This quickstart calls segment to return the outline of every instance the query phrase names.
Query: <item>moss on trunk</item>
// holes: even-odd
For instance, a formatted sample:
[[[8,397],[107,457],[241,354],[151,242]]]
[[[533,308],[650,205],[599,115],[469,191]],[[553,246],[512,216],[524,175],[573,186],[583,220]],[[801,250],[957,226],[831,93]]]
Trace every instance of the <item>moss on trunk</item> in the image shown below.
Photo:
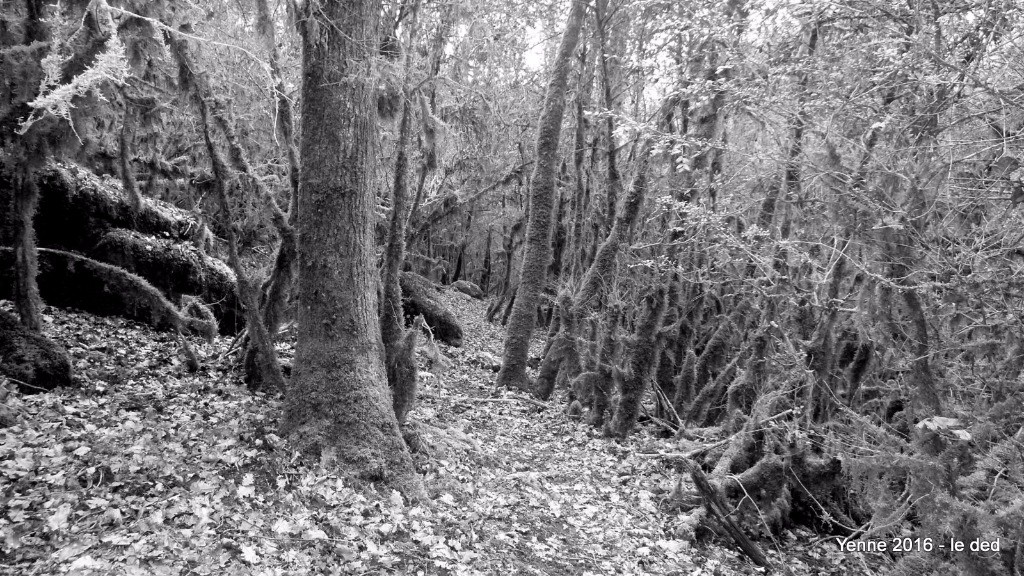
[[[299,311],[296,351],[292,380],[286,394],[281,431],[295,450],[358,480],[388,483],[414,499],[425,496],[422,480],[417,476],[396,419],[386,379],[377,303],[378,274],[375,264],[373,217],[375,205],[376,150],[375,63],[381,12],[380,0],[350,2],[307,3],[301,16],[303,45],[301,176],[298,219]]]
[[[618,400],[613,417],[606,431],[607,435],[622,438],[628,435],[634,426],[640,409],[640,404],[657,368],[662,344],[659,334],[667,304],[667,289],[660,287],[645,298],[642,316],[638,326],[628,369],[620,378],[615,378],[618,389]]]
[[[529,391],[531,387],[526,374],[526,364],[530,339],[535,325],[535,311],[546,280],[546,273],[551,255],[552,212],[555,192],[555,177],[568,77],[572,55],[577,44],[584,18],[587,1],[574,0],[554,63],[546,92],[543,110],[539,121],[536,151],[537,160],[530,184],[530,206],[526,237],[526,251],[520,273],[519,291],[510,317],[501,370],[497,378],[497,386],[514,387]]]

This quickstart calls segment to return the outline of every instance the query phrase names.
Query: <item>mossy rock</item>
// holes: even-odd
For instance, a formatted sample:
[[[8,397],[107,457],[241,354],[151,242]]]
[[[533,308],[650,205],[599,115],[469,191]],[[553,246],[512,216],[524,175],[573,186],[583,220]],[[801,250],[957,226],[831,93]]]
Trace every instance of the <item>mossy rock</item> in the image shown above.
[[[172,302],[179,302],[182,295],[193,295],[209,305],[217,319],[222,334],[235,334],[244,327],[244,311],[237,299],[235,275],[226,264],[205,254],[192,244],[148,236],[132,230],[116,229],[106,232],[89,254],[94,259],[117,266],[144,278]]]
[[[450,285],[452,288],[475,299],[481,299],[484,295],[483,291],[474,283],[464,280],[459,280]]]
[[[136,212],[118,180],[108,177],[101,177],[81,166],[71,163],[59,163],[53,162],[39,171],[36,180],[39,190],[39,201],[34,220],[34,225],[39,246],[82,252],[88,252],[107,231],[116,228],[132,229],[148,235],[180,241],[191,241],[203,233],[201,223],[189,212],[162,201],[143,197],[141,208]],[[11,201],[11,186],[0,184],[0,207],[8,207]],[[2,233],[11,223],[0,217],[0,239],[10,242],[9,233]]]
[[[67,352],[58,344],[37,333],[32,332],[23,327],[14,315],[0,311],[0,373],[14,381],[22,392],[31,393],[49,391],[59,387],[69,387],[73,385],[71,366]]]

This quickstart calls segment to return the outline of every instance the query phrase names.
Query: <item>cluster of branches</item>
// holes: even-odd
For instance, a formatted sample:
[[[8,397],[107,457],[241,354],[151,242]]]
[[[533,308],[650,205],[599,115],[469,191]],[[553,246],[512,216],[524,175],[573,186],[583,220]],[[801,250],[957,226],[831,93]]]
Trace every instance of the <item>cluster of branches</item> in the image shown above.
[[[1023,421],[1006,413],[1020,406],[1022,358],[1019,331],[1019,199],[1023,93],[1005,62],[1019,52],[1020,9],[970,3],[947,7],[888,4],[809,6],[781,14],[749,1],[723,6],[658,6],[656,16],[598,2],[590,42],[581,49],[575,132],[567,149],[563,209],[551,244],[565,256],[546,269],[548,300],[530,302],[532,313],[547,323],[547,342],[536,379],[505,379],[545,399],[560,387],[567,390],[568,412],[616,437],[628,435],[640,418],[677,437],[712,428],[730,439],[698,455],[724,492],[738,497],[758,486],[771,488],[747,502],[750,522],[776,529],[801,517],[831,531],[860,536],[890,533],[909,522],[936,539],[990,532],[1012,541],[1020,536],[1014,519],[1024,484],[1005,446],[1019,442]],[[653,62],[671,88],[652,85],[612,63],[653,53],[675,55],[672,64]],[[901,560],[904,571],[946,562],[972,565],[973,573],[1000,573],[1012,559],[937,557]],[[616,147],[617,125],[639,127],[636,146]],[[587,113],[592,86],[603,98],[597,125]],[[691,37],[687,21],[701,22],[714,32]],[[842,482],[823,480],[841,458]],[[982,501],[992,499],[1006,508],[994,513]],[[633,179],[623,197],[623,172]]]

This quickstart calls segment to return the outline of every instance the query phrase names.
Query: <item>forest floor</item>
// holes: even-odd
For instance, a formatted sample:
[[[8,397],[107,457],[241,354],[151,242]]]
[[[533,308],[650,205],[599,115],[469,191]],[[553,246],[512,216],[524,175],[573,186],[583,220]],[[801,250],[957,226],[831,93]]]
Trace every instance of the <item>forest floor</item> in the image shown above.
[[[421,373],[420,401],[412,414],[430,451],[415,457],[432,499],[412,506],[395,492],[353,487],[319,466],[297,463],[275,432],[280,409],[279,399],[247,391],[231,369],[230,338],[196,345],[204,363],[199,373],[188,374],[173,337],[123,320],[47,309],[45,333],[68,346],[81,388],[7,399],[18,422],[0,430],[0,574],[226,575],[359,574],[727,575],[763,573],[719,538],[693,543],[683,516],[663,506],[679,475],[656,459],[641,457],[640,452],[679,452],[680,445],[641,428],[627,443],[608,440],[586,425],[568,419],[558,398],[546,405],[495,389],[493,366],[501,354],[502,328],[484,322],[485,303],[445,292],[465,329],[464,347],[419,351],[434,367]],[[885,571],[879,558],[839,552],[836,541],[797,528],[760,542],[773,562],[798,574],[875,574]],[[290,360],[290,345],[280,346],[283,359]]]

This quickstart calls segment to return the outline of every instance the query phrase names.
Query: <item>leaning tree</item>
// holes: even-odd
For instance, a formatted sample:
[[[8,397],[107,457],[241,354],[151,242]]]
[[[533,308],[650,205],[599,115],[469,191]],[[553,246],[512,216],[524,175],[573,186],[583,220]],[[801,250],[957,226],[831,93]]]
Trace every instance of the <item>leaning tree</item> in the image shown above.
[[[505,346],[501,370],[497,378],[499,386],[511,386],[527,390],[531,388],[525,371],[530,339],[536,320],[535,310],[546,279],[546,273],[552,253],[551,240],[557,154],[565,106],[565,97],[570,69],[584,19],[587,2],[583,0],[574,0],[551,73],[538,128],[535,168],[530,181],[530,211],[526,234],[526,251],[520,272],[519,292],[513,306]]]

